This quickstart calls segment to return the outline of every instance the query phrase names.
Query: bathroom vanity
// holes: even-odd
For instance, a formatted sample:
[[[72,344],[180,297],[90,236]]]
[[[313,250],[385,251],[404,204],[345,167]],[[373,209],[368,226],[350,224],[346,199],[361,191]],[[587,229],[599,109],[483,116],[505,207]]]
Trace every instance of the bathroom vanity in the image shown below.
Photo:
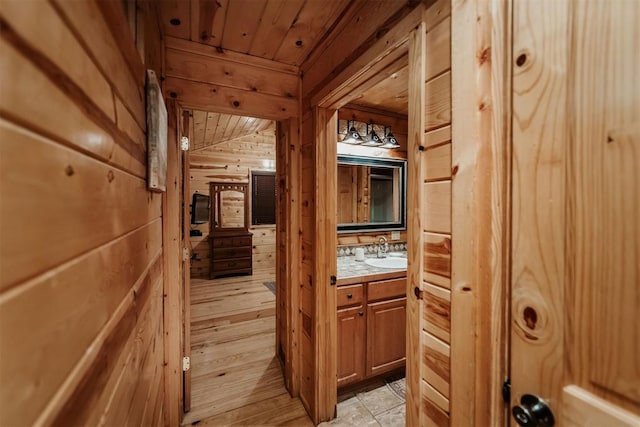
[[[406,283],[406,268],[394,269],[375,267],[362,262],[355,261],[354,257],[339,257],[337,288],[337,365],[338,387],[353,383],[388,372],[403,368],[405,364]]]

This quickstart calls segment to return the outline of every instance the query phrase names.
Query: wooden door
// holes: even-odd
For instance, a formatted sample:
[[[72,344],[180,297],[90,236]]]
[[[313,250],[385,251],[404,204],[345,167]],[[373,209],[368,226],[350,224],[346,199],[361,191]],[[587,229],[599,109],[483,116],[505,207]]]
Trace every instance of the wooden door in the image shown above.
[[[365,374],[365,351],[366,315],[364,307],[362,305],[354,307],[337,310],[337,383],[338,387],[363,379]]]
[[[557,425],[640,425],[640,32],[640,2],[634,0],[590,1],[567,0],[545,1],[513,1],[513,120],[511,322],[511,408],[519,406],[523,394],[541,397],[552,410]]]
[[[182,232],[183,264],[182,268],[183,284],[183,306],[184,316],[183,357],[190,358],[191,351],[190,324],[191,319],[190,310],[190,256],[191,252],[190,235],[190,199],[191,201],[190,186],[189,151],[181,151],[182,155],[182,201],[183,205],[182,222],[183,227]],[[183,364],[183,408],[184,412],[190,411],[191,401],[191,369],[184,370]],[[182,134],[191,140],[190,123],[190,111],[183,111],[183,119]]]
[[[406,306],[406,298],[395,299],[367,304],[367,343],[366,376],[374,376],[404,366],[406,353],[405,344]]]

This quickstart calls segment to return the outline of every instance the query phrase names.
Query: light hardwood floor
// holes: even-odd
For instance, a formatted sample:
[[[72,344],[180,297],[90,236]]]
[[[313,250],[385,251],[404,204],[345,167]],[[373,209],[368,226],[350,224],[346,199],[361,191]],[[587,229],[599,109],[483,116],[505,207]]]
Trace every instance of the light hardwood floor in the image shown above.
[[[191,336],[192,402],[191,411],[185,415],[183,426],[199,421],[198,426],[215,426],[238,425],[244,426],[313,425],[298,398],[291,398],[285,388],[280,364],[275,356],[275,296],[264,286],[264,282],[275,280],[275,270],[261,270],[252,275],[208,280],[193,278],[191,282]]]

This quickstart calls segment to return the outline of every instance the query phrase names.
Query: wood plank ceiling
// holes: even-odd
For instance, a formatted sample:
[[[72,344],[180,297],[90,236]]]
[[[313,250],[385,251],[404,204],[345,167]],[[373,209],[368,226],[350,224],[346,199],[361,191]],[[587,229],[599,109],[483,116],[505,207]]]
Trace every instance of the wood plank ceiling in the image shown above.
[[[291,65],[300,66],[318,43],[351,3],[346,0],[176,0],[162,0],[160,4],[163,28],[166,35],[219,47],[224,50],[229,50],[272,60]]]
[[[191,124],[191,151],[199,150],[205,148],[245,136],[258,133],[267,129],[273,125],[274,121],[249,117],[193,110]]]
[[[408,65],[407,65],[380,82],[363,93],[362,95],[351,102],[350,106],[355,108],[360,107],[365,107],[401,114],[405,116],[408,115]]]

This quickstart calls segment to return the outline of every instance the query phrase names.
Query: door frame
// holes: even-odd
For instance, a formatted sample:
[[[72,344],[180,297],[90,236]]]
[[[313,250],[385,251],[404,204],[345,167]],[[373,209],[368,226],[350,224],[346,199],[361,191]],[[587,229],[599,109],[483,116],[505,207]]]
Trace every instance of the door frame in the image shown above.
[[[315,141],[316,198],[324,201],[315,205],[316,224],[323,224],[322,229],[316,229],[314,270],[316,283],[322,285],[316,294],[315,331],[317,339],[315,345],[316,376],[315,387],[316,405],[314,421],[319,422],[330,418],[336,413],[337,395],[337,361],[336,344],[337,340],[335,287],[329,286],[329,276],[336,274],[335,248],[337,244],[336,192],[337,188],[337,145],[334,137],[338,110],[386,77],[383,70],[406,54],[415,59],[417,53],[425,51],[425,40],[424,7],[421,2],[415,9],[393,26],[385,36],[365,52],[340,74],[326,84],[311,100],[314,121]],[[420,355],[415,349],[419,347],[418,329],[409,327],[420,322],[420,303],[416,297],[407,297],[407,425],[419,425],[420,408],[419,401]],[[419,155],[424,137],[424,120],[414,120],[424,115],[424,83],[420,99],[409,99],[408,170],[409,174],[407,195],[412,194],[411,177],[415,177],[416,166],[420,164]],[[408,242],[407,296],[413,295],[413,290],[421,276],[421,264],[422,233],[412,233],[419,238]],[[416,225],[411,223],[420,216],[411,214],[417,210],[412,200],[407,209],[408,236]],[[424,61],[410,61],[409,76],[416,74],[424,78]],[[421,67],[422,73],[416,70]],[[422,37],[414,35],[422,33]]]
[[[505,424],[507,408],[502,399],[502,385],[508,371],[509,266],[510,224],[510,170],[511,22],[512,0],[482,0],[463,2],[451,0],[451,6],[452,130],[452,252],[450,425]],[[418,329],[422,316],[422,303],[414,296],[414,288],[422,289],[423,245],[421,214],[425,202],[423,193],[413,188],[411,181],[419,182],[425,171],[421,155],[424,145],[424,120],[425,110],[424,69],[428,60],[425,35],[430,16],[422,2],[381,39],[324,86],[310,100],[316,134],[315,146],[325,146],[333,140],[317,133],[319,129],[331,129],[330,121],[337,110],[378,82],[384,68],[397,59],[397,52],[404,45],[409,44],[412,84],[419,90],[409,92],[408,187],[411,203],[408,207],[407,334],[407,425],[423,425],[420,379],[422,375],[421,342]],[[337,399],[335,350],[328,352],[316,343],[316,415],[322,420],[322,414],[334,413]],[[316,294],[316,320],[316,334],[335,349],[337,334],[334,319],[336,310],[334,288],[327,286],[327,290]],[[327,198],[337,178],[337,160],[325,154],[315,156],[315,168],[323,170],[323,180],[316,177],[317,193]],[[325,259],[315,258],[316,284],[329,284],[329,274]],[[315,206],[316,223],[336,224],[334,212],[322,206]],[[327,254],[335,250],[336,238],[329,237],[316,240],[316,253]]]
[[[185,327],[190,310],[185,304],[184,291],[184,277],[181,273],[183,263],[180,236],[184,225],[179,219],[182,214],[181,197],[184,190],[179,178],[182,167],[180,144],[182,112],[188,109],[202,109],[213,112],[224,110],[213,105],[208,108],[196,103],[199,108],[185,107],[190,104],[189,96],[185,95],[181,100],[166,98],[168,117],[168,162],[167,189],[163,196],[163,225],[164,295],[163,311],[164,333],[164,363],[165,421],[170,425],[179,424],[184,417],[185,379],[183,375],[182,362],[184,348],[191,344],[185,342]],[[281,237],[276,235],[276,252],[281,247],[292,247],[283,261],[286,265],[287,276],[276,280],[285,280],[284,287],[288,290],[285,321],[287,333],[286,339],[290,344],[286,350],[284,372],[285,384],[293,398],[299,394],[299,357],[297,346],[299,329],[298,318],[299,303],[297,282],[298,268],[299,239],[297,232],[292,233],[291,224],[299,224],[299,187],[297,169],[285,170],[276,162],[276,175],[283,172],[291,184],[284,207],[291,221],[284,235],[286,242],[281,242]],[[282,142],[276,134],[276,149],[290,149],[290,161],[299,165],[299,148],[298,116],[290,117],[289,113],[283,112],[281,117],[262,117],[258,102],[256,107],[242,112],[243,115],[276,121],[277,127],[286,127],[288,136],[286,147],[278,147]],[[280,315],[276,309],[276,316]]]

